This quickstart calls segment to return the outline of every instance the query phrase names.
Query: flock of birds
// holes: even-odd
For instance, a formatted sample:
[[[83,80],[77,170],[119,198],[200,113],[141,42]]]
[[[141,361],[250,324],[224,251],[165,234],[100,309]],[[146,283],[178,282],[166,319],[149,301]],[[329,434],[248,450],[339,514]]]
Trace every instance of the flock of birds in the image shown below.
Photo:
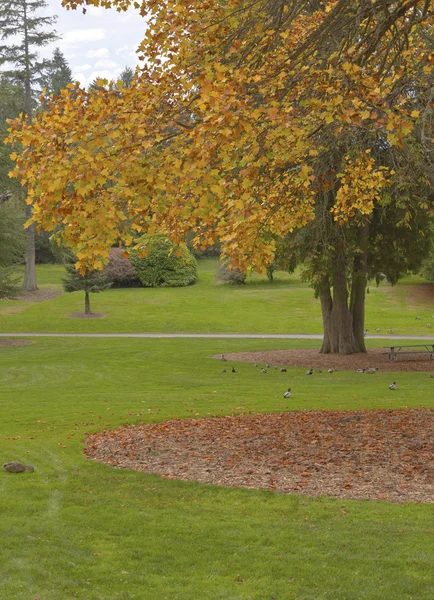
[[[381,333],[381,329],[379,328],[375,328],[375,333],[377,334]],[[391,327],[388,331],[388,333],[393,334],[395,333],[393,329]],[[416,316],[415,319],[416,320],[420,321],[422,320],[422,316]],[[431,328],[432,326],[432,324],[428,322],[426,325],[427,328]],[[368,335],[369,331],[367,328],[364,332],[365,337]],[[434,315],[432,315],[431,318],[434,319]]]
[[[380,370],[376,367],[366,368],[360,368],[355,370],[356,373],[360,373],[373,374]],[[306,371],[305,375],[309,376],[315,373],[321,373],[324,371],[319,368],[311,368]],[[263,367],[260,368],[261,373],[267,373],[272,366],[268,363]],[[291,388],[288,389],[283,395],[284,398],[291,398]],[[387,387],[391,390],[397,390],[397,385],[395,381]],[[335,368],[330,368],[326,370],[329,373],[337,372],[341,369]],[[233,365],[229,372],[238,373]],[[287,369],[285,367],[281,367],[279,372],[287,372]],[[226,362],[227,360],[222,353],[221,358],[222,361]],[[226,373],[228,369],[223,368],[221,373]],[[274,366],[274,370],[279,370],[279,366]],[[260,365],[256,363],[254,367],[259,368]]]

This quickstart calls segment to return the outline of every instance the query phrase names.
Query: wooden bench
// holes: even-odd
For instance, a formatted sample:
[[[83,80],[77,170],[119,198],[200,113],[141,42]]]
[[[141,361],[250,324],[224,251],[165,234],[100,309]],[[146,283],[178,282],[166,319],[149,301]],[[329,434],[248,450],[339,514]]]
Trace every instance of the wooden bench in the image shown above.
[[[424,354],[429,353],[431,360],[434,355],[434,343],[426,343],[428,344],[409,345],[389,346],[383,347],[388,350],[389,360],[396,361],[398,357],[403,354],[417,354],[422,353]]]

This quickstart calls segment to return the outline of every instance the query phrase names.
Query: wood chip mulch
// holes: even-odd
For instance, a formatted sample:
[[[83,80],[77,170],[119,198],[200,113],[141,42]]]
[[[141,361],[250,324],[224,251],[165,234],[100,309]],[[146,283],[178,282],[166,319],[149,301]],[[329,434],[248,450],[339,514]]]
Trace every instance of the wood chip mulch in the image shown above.
[[[4,348],[18,346],[23,346],[33,344],[34,342],[30,340],[14,339],[4,338],[0,338],[0,348]]]
[[[295,493],[310,496],[326,495],[337,498],[364,500],[384,500],[400,503],[409,502],[434,502],[434,409],[406,410],[300,411],[262,415],[244,415],[199,419],[176,419],[153,424],[127,427],[92,435],[87,440],[86,454],[88,458],[120,468],[128,468],[160,475],[166,478],[220,485],[271,490],[283,493]]]
[[[417,371],[434,372],[434,360],[430,359],[428,350],[425,354],[402,355],[395,361],[390,361],[386,348],[374,348],[365,353],[360,353],[348,355],[330,354],[320,354],[318,349],[304,349],[227,353],[223,354],[227,361],[253,362],[264,366],[267,362],[274,366],[288,366],[310,368],[354,370],[362,368],[366,369],[375,367],[382,371]],[[422,344],[422,341],[408,341],[408,344]],[[393,340],[385,340],[385,345],[394,343]],[[220,353],[213,358],[221,358]]]
[[[29,291],[23,291],[18,295],[17,295],[12,298],[13,300],[36,301],[36,302],[50,300],[55,298],[63,294],[63,292],[58,290],[47,288],[41,288],[31,292]]]

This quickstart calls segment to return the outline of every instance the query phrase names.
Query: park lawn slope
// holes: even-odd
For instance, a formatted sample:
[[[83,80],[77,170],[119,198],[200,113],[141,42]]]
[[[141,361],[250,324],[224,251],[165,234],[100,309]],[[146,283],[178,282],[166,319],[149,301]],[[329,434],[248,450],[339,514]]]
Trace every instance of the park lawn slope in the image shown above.
[[[91,307],[94,312],[102,314],[103,318],[85,319],[70,316],[84,311],[84,294],[80,292],[65,294],[51,300],[41,301],[4,300],[0,302],[0,332],[48,332],[107,333],[114,332],[199,333],[291,333],[322,334],[322,320],[319,303],[310,287],[301,281],[299,272],[290,275],[279,271],[274,284],[269,283],[265,276],[253,275],[246,286],[216,285],[214,281],[216,260],[200,260],[199,265],[199,279],[196,285],[183,288],[134,289],[113,289],[91,296]],[[404,284],[393,287],[383,283],[378,287],[371,287],[367,296],[366,327],[371,335],[378,329],[385,335],[391,329],[395,334],[430,335],[431,329],[428,325],[434,326],[434,287],[426,283],[411,283],[415,280],[411,278]],[[41,291],[49,289],[61,290],[60,280],[64,269],[57,265],[40,265],[38,269],[38,279]]]
[[[10,600],[81,598],[87,600],[156,599],[211,600],[268,600],[275,598],[300,600],[407,599],[430,600],[434,594],[433,562],[434,554],[433,505],[397,505],[385,502],[362,502],[302,497],[263,491],[232,489],[164,479],[128,470],[118,470],[84,459],[83,444],[86,434],[134,423],[247,412],[277,412],[285,410],[434,407],[433,381],[424,373],[403,373],[395,376],[400,386],[393,394],[388,388],[391,373],[362,377],[348,370],[333,374],[333,378],[304,376],[305,369],[291,367],[286,374],[274,370],[264,376],[251,364],[236,363],[237,374],[221,373],[222,362],[209,357],[217,353],[297,347],[293,341],[221,340],[155,340],[35,339],[34,345],[1,349],[0,455],[4,460],[18,460],[35,465],[35,473],[18,475],[0,473],[0,597]],[[289,384],[295,392],[289,402],[281,396]],[[315,342],[306,341],[304,347],[315,347]]]

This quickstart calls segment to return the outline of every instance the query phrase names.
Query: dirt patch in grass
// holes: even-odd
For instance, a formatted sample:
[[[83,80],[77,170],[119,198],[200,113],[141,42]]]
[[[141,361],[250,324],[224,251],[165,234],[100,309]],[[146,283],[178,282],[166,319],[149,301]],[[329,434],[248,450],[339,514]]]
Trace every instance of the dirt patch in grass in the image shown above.
[[[106,316],[106,313],[93,313],[87,314],[83,312],[77,312],[69,315],[70,318],[87,319],[93,319],[102,318]]]
[[[402,286],[409,303],[413,305],[412,308],[423,310],[427,308],[427,305],[432,304],[434,300],[434,283],[425,283],[423,284]],[[433,324],[434,327],[434,321]]]
[[[305,411],[261,415],[243,415],[201,419],[182,419],[125,428],[89,436],[85,452],[88,458],[120,468],[127,468],[161,475],[166,478],[200,482],[225,486],[261,489],[312,496],[326,495],[338,498],[364,500],[385,500],[395,502],[434,502],[434,409],[415,410]]]
[[[405,355],[399,356],[396,361],[390,361],[387,350],[382,348],[371,349],[366,353],[361,353],[349,355],[320,354],[317,349],[280,350],[270,351],[224,353],[225,360],[233,362],[251,362],[263,367],[267,363],[272,366],[282,367],[287,366],[320,369],[324,370],[333,369],[353,370],[362,369],[377,368],[382,371],[419,371],[434,372],[434,360],[431,361],[429,351],[423,354]],[[221,354],[213,356],[221,359]],[[409,345],[416,342],[409,341]]]
[[[23,291],[18,295],[13,298],[14,300],[35,301],[44,301],[53,299],[63,294],[63,292],[58,290],[46,288],[42,288],[34,291]]]
[[[33,341],[29,340],[2,338],[0,336],[0,348],[4,348],[29,345],[34,343]]]

